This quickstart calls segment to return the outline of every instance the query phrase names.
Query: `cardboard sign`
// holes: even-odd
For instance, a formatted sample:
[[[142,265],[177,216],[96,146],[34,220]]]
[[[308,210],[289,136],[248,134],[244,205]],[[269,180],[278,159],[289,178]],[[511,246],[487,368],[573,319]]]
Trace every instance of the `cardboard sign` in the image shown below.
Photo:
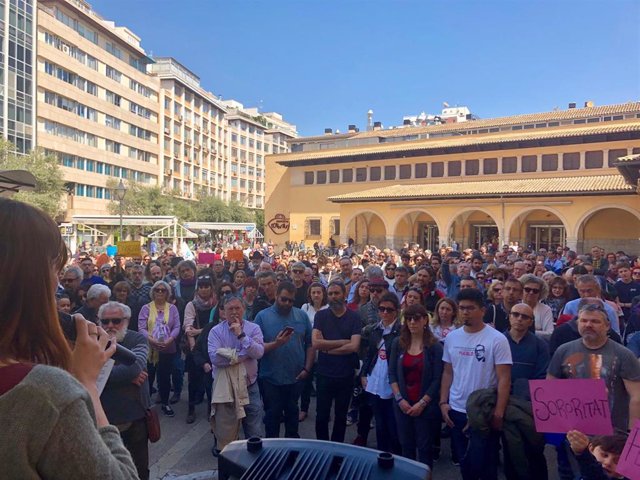
[[[121,241],[117,243],[117,254],[121,256],[128,257],[142,257],[142,252],[141,245],[139,241]]]
[[[640,480],[640,420],[636,420],[630,433],[616,468],[616,472],[632,480]]]
[[[217,257],[215,253],[199,253],[198,256],[198,264],[205,265],[209,265],[213,263],[216,259],[216,257]]]
[[[531,396],[533,414],[537,431],[547,433],[565,433],[571,430],[578,430],[586,434],[601,435],[609,435],[613,433],[613,428],[605,382],[601,379],[554,379],[552,380],[530,380],[529,385]]]
[[[242,261],[244,258],[243,251],[241,250],[228,250],[226,253],[226,259],[230,261]]]

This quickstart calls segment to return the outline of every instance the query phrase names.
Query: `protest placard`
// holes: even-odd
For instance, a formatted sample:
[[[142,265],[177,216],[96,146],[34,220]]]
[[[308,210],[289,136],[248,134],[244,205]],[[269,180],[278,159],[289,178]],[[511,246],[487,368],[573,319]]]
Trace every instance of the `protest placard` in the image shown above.
[[[226,259],[230,261],[240,261],[244,258],[242,250],[237,250],[231,249],[226,252]]]
[[[552,380],[530,380],[529,385],[532,402],[532,409],[537,431],[547,433],[565,433],[571,430],[578,430],[586,434],[603,435],[613,434],[613,429],[605,383],[600,379],[554,379]]]
[[[214,253],[199,253],[198,256],[198,264],[201,265],[209,265],[213,263],[216,258],[216,254]]]
[[[617,465],[616,472],[632,480],[640,480],[640,420],[636,420],[630,433]]]
[[[141,245],[139,241],[121,241],[117,243],[117,254],[121,256],[128,257],[141,257],[142,255]]]

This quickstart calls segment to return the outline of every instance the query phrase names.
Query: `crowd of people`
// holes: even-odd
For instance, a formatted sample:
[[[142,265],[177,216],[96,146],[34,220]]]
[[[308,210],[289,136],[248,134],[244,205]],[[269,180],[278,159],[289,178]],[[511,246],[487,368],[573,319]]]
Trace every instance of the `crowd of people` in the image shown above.
[[[13,465],[15,472],[50,468],[63,453],[79,447],[87,457],[64,466],[89,473],[99,465],[113,478],[149,477],[148,410],[155,400],[164,416],[174,416],[187,373],[188,399],[185,421],[192,424],[200,414],[207,417],[215,434],[214,455],[240,436],[299,438],[299,424],[309,419],[311,396],[316,395],[315,438],[343,443],[350,424],[358,430],[354,443],[394,453],[427,464],[437,477],[443,437],[450,437],[451,457],[465,479],[496,479],[501,464],[507,479],[548,479],[545,445],[554,444],[559,478],[621,478],[615,467],[627,434],[640,412],[640,259],[622,252],[606,253],[596,245],[584,256],[563,247],[535,250],[488,245],[462,251],[444,247],[435,253],[408,243],[398,250],[352,245],[306,251],[262,245],[247,248],[243,260],[229,261],[221,249],[211,264],[200,265],[180,257],[169,247],[133,258],[80,253],[70,259],[53,223],[36,209],[2,199],[2,218],[11,229],[0,234],[0,264],[13,281],[0,289],[1,327],[6,334],[0,341],[0,416],[32,421],[15,409],[34,401],[34,408],[57,410],[60,423],[38,427],[56,441],[44,449],[40,441],[36,466]],[[578,430],[555,435],[536,433],[531,407],[528,380],[599,378],[606,384],[614,434],[590,438]],[[116,361],[101,392],[95,385],[100,368],[114,352],[113,339],[135,353],[136,361],[129,366]],[[73,349],[62,339],[59,326],[48,318],[53,311],[75,314],[78,336]],[[16,426],[10,428],[12,442],[3,442],[3,454],[37,443]],[[38,284],[28,274],[49,263],[52,275]],[[74,446],[65,440],[63,427],[75,433]],[[76,380],[52,367],[61,367],[74,374]]]

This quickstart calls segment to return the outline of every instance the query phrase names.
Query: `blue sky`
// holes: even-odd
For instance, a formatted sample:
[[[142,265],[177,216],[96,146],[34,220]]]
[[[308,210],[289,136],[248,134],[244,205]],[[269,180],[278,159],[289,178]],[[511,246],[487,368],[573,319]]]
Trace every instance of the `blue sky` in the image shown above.
[[[481,118],[545,111],[592,99],[597,105],[640,100],[640,3],[636,0],[471,1],[291,0],[252,1],[238,0],[95,0],[89,3],[104,17],[129,28],[141,37],[144,49],[156,56],[173,56],[200,77],[203,87],[226,99],[233,98],[246,105],[280,113],[304,135],[321,134],[326,126],[344,131],[349,123],[365,129],[367,109],[374,110],[374,119],[387,126],[401,124],[403,115],[440,112],[443,102],[467,106]]]

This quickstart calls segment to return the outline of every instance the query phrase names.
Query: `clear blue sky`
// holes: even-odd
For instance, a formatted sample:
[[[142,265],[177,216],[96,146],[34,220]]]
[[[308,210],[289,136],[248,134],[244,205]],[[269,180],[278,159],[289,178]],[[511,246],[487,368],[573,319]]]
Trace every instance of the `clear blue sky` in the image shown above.
[[[597,105],[640,100],[640,2],[636,0],[469,1],[293,0],[248,1],[242,0],[95,0],[90,2],[96,11],[118,25],[127,26],[142,38],[143,47],[155,56],[173,56],[200,77],[203,87],[226,99],[233,98],[248,106],[260,106],[262,111],[278,111],[304,135],[321,134],[326,126],[343,131],[352,123],[364,130],[367,110],[374,109],[374,119],[387,126],[401,124],[403,115],[440,112],[443,102],[467,106],[481,118],[545,111],[592,99]]]

